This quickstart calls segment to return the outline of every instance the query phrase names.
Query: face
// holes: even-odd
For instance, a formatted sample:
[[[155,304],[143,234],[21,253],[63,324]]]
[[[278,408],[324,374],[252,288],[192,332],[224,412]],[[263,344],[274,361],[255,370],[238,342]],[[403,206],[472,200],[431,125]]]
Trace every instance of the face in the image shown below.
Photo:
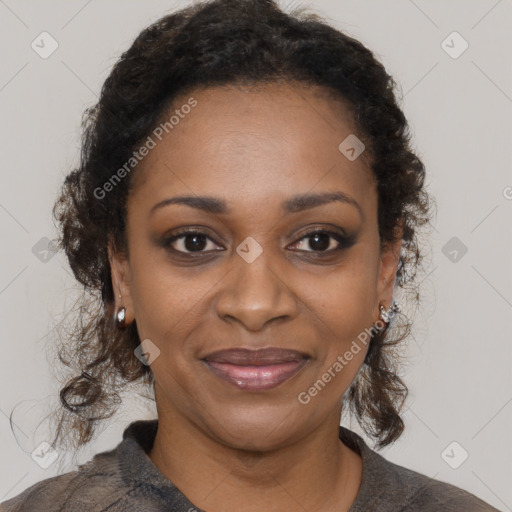
[[[379,305],[390,306],[400,246],[399,242],[381,250],[377,222],[377,191],[366,153],[351,162],[337,147],[347,136],[356,132],[347,109],[315,88],[289,84],[247,89],[220,87],[198,90],[176,103],[176,109],[192,96],[198,104],[154,147],[133,172],[133,187],[127,202],[128,257],[109,252],[117,307],[126,306],[126,324],[136,319],[140,340],[149,340],[160,352],[152,363],[159,417],[171,418],[231,447],[245,446],[250,439],[251,445],[266,450],[300,439],[330,419],[338,422],[342,398],[362,365],[368,346],[356,340],[379,319]],[[263,369],[245,368],[251,375],[235,374],[234,383],[222,378],[204,358],[220,349],[258,349],[268,347],[293,350],[303,355],[299,365]],[[269,375],[284,375],[291,374],[276,385]],[[251,387],[255,380],[272,385],[266,388]],[[184,195],[193,201],[164,202]],[[200,197],[212,198],[215,202],[198,201]],[[318,196],[316,201],[308,201],[308,196]]]

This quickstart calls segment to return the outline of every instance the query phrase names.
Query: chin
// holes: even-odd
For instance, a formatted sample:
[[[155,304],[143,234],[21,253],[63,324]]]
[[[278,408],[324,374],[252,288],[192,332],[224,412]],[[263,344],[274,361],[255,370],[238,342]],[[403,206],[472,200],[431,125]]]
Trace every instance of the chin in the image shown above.
[[[208,415],[205,419],[210,432],[224,444],[236,448],[242,448],[266,451],[279,448],[307,434],[308,429],[307,420],[303,418],[304,426],[300,422],[300,418],[290,410],[286,410],[281,404],[272,406],[252,407],[246,411],[241,411],[239,407],[235,407],[231,410],[227,411],[217,407],[214,415]],[[311,430],[315,429],[311,425]]]

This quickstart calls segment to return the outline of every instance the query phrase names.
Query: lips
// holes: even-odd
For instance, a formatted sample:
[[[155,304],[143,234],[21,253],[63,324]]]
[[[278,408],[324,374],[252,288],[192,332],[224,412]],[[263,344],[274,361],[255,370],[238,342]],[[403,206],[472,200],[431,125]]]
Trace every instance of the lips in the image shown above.
[[[248,391],[261,391],[271,389],[278,386],[298,373],[306,364],[310,358],[308,355],[294,350],[289,350],[272,347],[258,350],[240,349],[231,349],[216,351],[206,356],[203,360],[212,373],[238,388]]]

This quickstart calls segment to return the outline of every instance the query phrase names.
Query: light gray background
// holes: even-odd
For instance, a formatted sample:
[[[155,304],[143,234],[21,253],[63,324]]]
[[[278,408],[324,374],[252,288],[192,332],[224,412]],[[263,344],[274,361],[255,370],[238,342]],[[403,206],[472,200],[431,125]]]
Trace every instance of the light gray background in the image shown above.
[[[436,198],[438,206],[429,265],[421,276],[423,303],[406,353],[405,378],[411,392],[405,417],[406,433],[382,454],[392,461],[462,487],[503,511],[512,509],[512,449],[511,322],[512,295],[511,276],[511,92],[512,38],[510,28],[512,5],[508,0],[348,0],[338,1],[319,0],[307,2],[281,2],[285,8],[305,4],[373,49],[402,87],[404,109],[412,127],[417,148],[427,167],[429,188]],[[0,69],[1,149],[0,221],[2,232],[0,279],[0,309],[2,317],[2,341],[0,413],[1,452],[0,501],[13,497],[34,483],[64,471],[56,463],[42,470],[29,455],[49,435],[36,427],[59,390],[58,370],[51,354],[55,324],[63,318],[75,295],[73,278],[62,255],[56,255],[44,263],[31,250],[44,237],[52,238],[56,235],[49,211],[65,174],[77,163],[82,111],[96,101],[101,85],[118,57],[143,27],[165,14],[187,4],[179,1],[73,0],[50,1],[0,0],[0,29],[2,64]],[[136,396],[127,399],[119,414],[83,454],[81,461],[118,444],[125,425],[136,419],[154,417],[155,411]],[[60,46],[48,59],[42,59],[30,46],[43,30],[49,32]],[[469,43],[469,48],[455,60],[444,51],[440,43],[455,30]],[[458,469],[452,469],[440,455],[455,440],[470,456]],[[467,253],[451,262],[445,246],[454,236],[467,247]],[[16,440],[12,434],[7,417],[15,405]]]

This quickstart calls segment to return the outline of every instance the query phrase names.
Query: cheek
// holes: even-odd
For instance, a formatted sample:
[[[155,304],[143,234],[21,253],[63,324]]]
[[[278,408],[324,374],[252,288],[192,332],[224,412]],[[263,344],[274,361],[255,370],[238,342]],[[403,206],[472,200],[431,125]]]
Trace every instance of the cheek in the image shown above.
[[[322,321],[318,324],[323,327],[325,344],[323,348],[322,371],[336,376],[336,380],[341,388],[348,386],[357,373],[364,360],[370,339],[371,328],[376,320],[375,315],[375,310],[378,299],[377,295],[375,265],[367,259],[353,259],[354,263],[331,273],[328,279],[323,280],[322,289],[317,288],[317,293],[311,295],[312,313]]]
[[[208,302],[204,299],[223,275],[213,272],[199,272],[193,273],[188,269],[175,268],[161,256],[152,260],[145,257],[145,251],[141,250],[133,258],[135,271],[132,275],[133,304],[140,340],[150,339],[160,351],[157,359],[152,363],[151,368],[157,379],[167,383],[164,385],[170,389],[176,386],[182,386],[192,378],[197,369],[189,364],[195,359],[197,346],[190,342],[194,332],[212,317],[208,315]]]
[[[164,346],[184,338],[197,320],[197,315],[195,311],[201,298],[201,293],[188,283],[185,287],[181,282],[171,279],[165,279],[160,275],[158,279],[141,280],[139,284],[135,286],[136,292],[136,299],[134,303],[135,315],[140,336],[156,340],[157,344]]]
[[[184,289],[176,284],[166,273],[165,267],[162,263],[152,262],[144,258],[144,255],[134,254],[132,260],[132,279],[130,285],[135,318],[140,339],[151,339],[161,350],[165,343],[165,339],[173,329],[174,324],[179,325],[179,319],[185,315],[184,304],[189,304],[192,299],[182,295],[186,293],[190,293],[190,289]]]
[[[333,332],[343,334],[342,338],[355,334],[358,330],[363,329],[374,321],[374,312],[377,299],[376,273],[374,269],[375,265],[367,259],[354,257],[351,263],[337,269],[321,280],[321,284],[317,281],[314,289],[316,293],[311,293],[310,303],[314,305],[314,309],[331,328]]]

